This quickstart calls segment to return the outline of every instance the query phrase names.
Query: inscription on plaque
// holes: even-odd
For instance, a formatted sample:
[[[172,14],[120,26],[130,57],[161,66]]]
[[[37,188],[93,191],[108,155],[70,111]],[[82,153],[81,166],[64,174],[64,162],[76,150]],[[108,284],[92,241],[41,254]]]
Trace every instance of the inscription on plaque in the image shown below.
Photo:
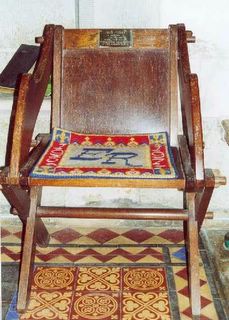
[[[131,47],[132,45],[132,32],[131,30],[123,29],[107,29],[105,30],[101,30],[100,32],[100,36],[99,43],[100,47]]]

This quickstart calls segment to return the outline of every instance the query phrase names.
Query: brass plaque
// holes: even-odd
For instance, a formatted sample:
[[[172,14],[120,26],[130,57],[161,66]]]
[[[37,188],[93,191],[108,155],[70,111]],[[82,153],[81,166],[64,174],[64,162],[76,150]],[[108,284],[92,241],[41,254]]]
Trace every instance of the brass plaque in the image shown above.
[[[131,47],[132,45],[132,32],[131,30],[123,29],[105,29],[100,31],[100,35],[99,42],[100,47]]]

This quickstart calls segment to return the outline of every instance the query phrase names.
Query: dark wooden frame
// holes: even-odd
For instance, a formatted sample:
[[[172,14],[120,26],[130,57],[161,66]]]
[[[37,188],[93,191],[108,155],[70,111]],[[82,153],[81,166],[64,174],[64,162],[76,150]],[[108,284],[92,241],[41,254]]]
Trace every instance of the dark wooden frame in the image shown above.
[[[96,48],[98,44],[98,38],[99,30],[64,30],[63,26],[46,25],[43,36],[36,40],[41,44],[40,55],[33,74],[24,74],[21,79],[18,97],[14,106],[14,118],[11,122],[5,167],[0,172],[0,181],[3,193],[25,226],[25,234],[21,267],[17,308],[20,312],[26,308],[30,287],[35,248],[36,243],[41,246],[48,245],[49,235],[41,219],[47,217],[63,217],[63,208],[41,206],[40,202],[42,186],[48,185],[57,186],[90,186],[166,188],[175,188],[181,190],[184,195],[184,206],[180,209],[160,209],[156,208],[148,209],[142,209],[75,208],[64,208],[64,217],[89,218],[94,218],[182,220],[186,227],[187,232],[186,236],[189,259],[189,282],[192,311],[193,315],[198,315],[200,310],[198,240],[198,232],[203,222],[213,190],[216,186],[225,184],[225,179],[215,176],[212,170],[204,169],[203,142],[198,81],[197,76],[191,73],[190,68],[187,43],[195,40],[191,32],[187,32],[184,25],[171,25],[168,29],[142,30],[134,30],[134,48],[147,48],[166,49],[169,53],[169,115],[169,128],[171,140],[177,164],[181,173],[177,180],[159,180],[138,182],[129,180],[75,180],[50,180],[29,178],[29,172],[46,147],[49,136],[44,134],[37,137],[36,141],[32,140],[35,124],[50,76],[53,80],[52,111],[50,127],[61,125],[61,118],[63,99],[62,80],[62,71],[64,60],[64,50],[75,48]],[[178,78],[180,91],[183,134],[178,136],[177,124],[178,120],[177,106],[178,86]]]

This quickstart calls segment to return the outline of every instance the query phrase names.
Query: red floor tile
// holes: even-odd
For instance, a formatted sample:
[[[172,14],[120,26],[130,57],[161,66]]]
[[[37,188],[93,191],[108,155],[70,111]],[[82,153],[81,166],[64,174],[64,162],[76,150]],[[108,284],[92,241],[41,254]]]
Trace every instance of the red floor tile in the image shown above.
[[[51,237],[55,238],[57,240],[62,243],[66,243],[70,242],[74,240],[78,240],[77,239],[82,236],[81,235],[80,233],[70,228],[66,228],[55,232],[51,234]]]
[[[102,244],[110,240],[115,238],[115,237],[119,236],[119,234],[108,229],[102,228],[101,229],[97,229],[97,230],[90,233],[87,236],[92,239]]]
[[[126,236],[125,237],[130,239],[138,243],[140,243],[147,240],[148,239],[153,236],[153,233],[150,232],[145,230],[138,229],[135,229],[131,230],[122,234],[122,236]]]
[[[1,228],[1,232],[0,235],[1,233],[1,238],[3,238],[11,234],[7,229]]]
[[[184,235],[183,231],[179,230],[175,230],[171,229],[172,230],[166,230],[158,234],[158,236],[159,236],[176,244],[184,240]]]

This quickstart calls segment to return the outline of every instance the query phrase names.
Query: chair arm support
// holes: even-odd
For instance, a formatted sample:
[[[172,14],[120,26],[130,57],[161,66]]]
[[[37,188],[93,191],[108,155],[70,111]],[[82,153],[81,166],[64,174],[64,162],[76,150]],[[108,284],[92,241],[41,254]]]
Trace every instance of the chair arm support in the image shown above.
[[[54,25],[47,25],[44,30],[44,41],[41,45],[40,55],[32,75],[28,74],[22,75],[19,90],[18,97],[14,107],[15,116],[13,128],[11,153],[10,157],[9,176],[13,181],[19,179],[19,174],[20,168],[28,159],[34,129],[36,122],[45,93],[52,70],[53,39],[54,31]]]
[[[49,138],[50,135],[46,133],[44,134],[38,134],[36,138],[34,139],[32,139],[30,147],[33,148],[37,146],[38,146],[39,143],[42,142],[43,139],[45,139]]]
[[[183,165],[183,168],[186,179],[186,189],[189,190],[199,189],[203,188],[204,184],[204,178],[202,179],[197,179],[197,177],[194,169],[191,162],[191,157],[186,138],[184,135],[178,135],[178,142],[181,160]]]
[[[191,160],[190,153],[188,148],[187,141],[186,137],[183,135],[178,135],[178,143],[180,154],[181,160],[183,167],[184,172],[186,180],[186,184],[188,188],[194,188],[195,178],[195,173],[193,169],[191,164]]]
[[[184,171],[186,176],[193,180],[195,175],[194,171],[191,165],[191,160],[186,137],[183,135],[178,135],[178,142],[181,159],[183,166]]]
[[[39,134],[37,138],[37,145],[33,148],[31,149],[29,158],[27,162],[21,167],[20,172],[20,185],[25,188],[28,186],[28,178],[31,171],[45,150],[50,140],[50,134]]]

